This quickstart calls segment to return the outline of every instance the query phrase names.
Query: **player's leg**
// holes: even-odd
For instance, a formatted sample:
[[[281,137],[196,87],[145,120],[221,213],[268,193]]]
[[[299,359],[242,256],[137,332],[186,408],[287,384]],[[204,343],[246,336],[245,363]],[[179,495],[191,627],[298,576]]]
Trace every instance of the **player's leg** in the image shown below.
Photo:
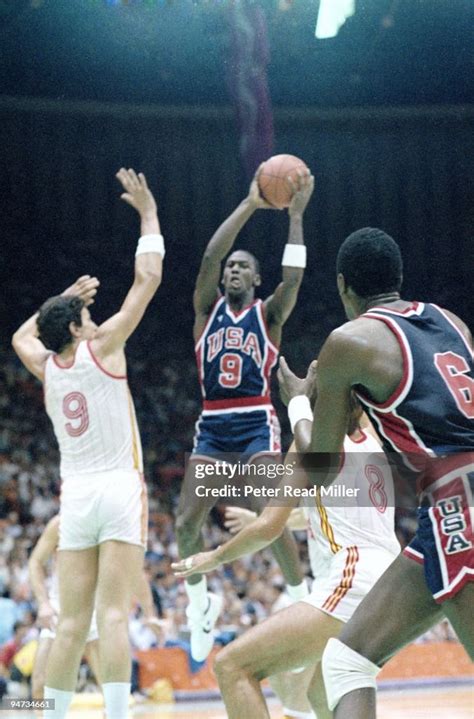
[[[228,719],[240,719],[245,716],[254,719],[268,719],[269,715],[259,682],[269,676],[290,669],[313,664],[320,660],[325,645],[329,637],[337,636],[340,630],[341,622],[310,605],[304,602],[298,602],[292,606],[275,614],[234,641],[217,654],[214,667],[228,714]]]
[[[195,493],[198,486],[208,489],[219,486],[218,478],[205,473],[205,466],[215,466],[214,462],[196,459],[190,461],[183,481],[178,508],[176,524],[176,531],[180,557],[185,558],[203,550],[204,546],[202,530],[210,512],[216,503],[217,498],[209,496],[198,496],[206,492]],[[200,661],[205,660],[212,648],[214,640],[213,630],[222,606],[222,599],[214,594],[208,592],[206,576],[194,575],[184,582],[189,601],[187,612],[191,633],[191,654],[195,660]]]
[[[109,540],[103,542],[99,548],[99,560],[96,597],[96,609],[99,634],[99,649],[100,655],[99,672],[101,679],[107,716],[111,719],[124,719],[127,715],[130,689],[131,661],[128,631],[128,617],[134,591],[138,583],[143,564],[144,550],[142,546],[121,541]]]
[[[310,703],[315,712],[317,719],[332,719],[333,715],[332,711],[328,707],[321,662],[318,662],[313,672],[307,692],[307,696]]]
[[[458,637],[472,660],[474,661],[474,583],[470,582],[463,587],[452,599],[446,601],[441,605],[444,613],[451,623]]]
[[[309,686],[314,672],[314,666],[310,666],[302,671],[294,672],[289,671],[280,673],[269,677],[269,682],[273,690],[282,703],[283,707],[284,719],[313,719],[314,717],[307,695]]]
[[[204,544],[202,534],[202,528],[207,519],[210,512],[217,502],[215,497],[202,496],[206,489],[220,486],[213,476],[206,474],[206,466],[215,466],[215,462],[207,460],[190,459],[184,478],[179,499],[176,521],[176,531],[180,557],[185,558],[204,550]],[[200,580],[202,575],[194,575],[187,580],[191,584],[197,584]],[[197,486],[204,486],[204,490],[196,491]]]
[[[309,592],[308,587],[303,575],[297,544],[291,531],[287,529],[271,544],[270,548],[282,571],[290,596],[295,600],[303,599]],[[272,473],[269,469],[277,463],[281,463],[282,459],[279,455],[273,456],[262,454],[252,456],[252,464],[269,467],[267,472],[256,475],[257,486],[261,486],[263,482],[266,487],[278,487],[282,477]],[[265,498],[261,498],[250,495],[250,506],[253,511],[260,513],[269,501]],[[255,480],[250,473],[244,481],[255,484]]]
[[[97,684],[100,685],[102,684],[101,678],[100,667],[100,653],[99,640],[95,639],[92,641],[88,641],[85,648],[84,655],[91,671]]]
[[[379,669],[394,653],[428,629],[442,617],[442,611],[435,602],[426,584],[423,566],[400,554],[380,578],[359,606],[350,620],[343,628],[338,639],[331,639],[324,652],[322,665],[329,706],[334,710],[334,719],[375,719],[375,677]]]
[[[46,674],[46,667],[48,658],[53,642],[53,638],[41,638],[41,634],[40,636],[36,652],[33,669],[31,677],[31,692],[33,699],[43,700]]]
[[[76,686],[78,671],[93,611],[94,595],[96,585],[98,556],[97,547],[80,550],[59,550],[58,555],[58,570],[60,605],[60,611],[56,635],[49,654],[46,671],[45,698],[55,699],[56,709],[51,712],[51,719],[61,719],[65,716]]]

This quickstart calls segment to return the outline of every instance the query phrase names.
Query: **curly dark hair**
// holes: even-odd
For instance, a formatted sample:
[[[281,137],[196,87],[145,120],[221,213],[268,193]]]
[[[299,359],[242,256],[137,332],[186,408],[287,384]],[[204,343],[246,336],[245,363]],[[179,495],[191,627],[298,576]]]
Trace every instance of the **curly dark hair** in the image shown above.
[[[56,353],[62,352],[73,339],[68,325],[72,322],[78,326],[82,326],[81,312],[84,306],[83,300],[76,296],[56,296],[47,300],[40,308],[37,323],[39,333],[39,337],[45,347]]]
[[[400,290],[402,282],[403,270],[403,265],[400,248],[393,238],[380,229],[367,227],[354,232],[345,239],[339,250],[337,258],[337,272],[343,275],[347,284],[359,297],[363,298]]]

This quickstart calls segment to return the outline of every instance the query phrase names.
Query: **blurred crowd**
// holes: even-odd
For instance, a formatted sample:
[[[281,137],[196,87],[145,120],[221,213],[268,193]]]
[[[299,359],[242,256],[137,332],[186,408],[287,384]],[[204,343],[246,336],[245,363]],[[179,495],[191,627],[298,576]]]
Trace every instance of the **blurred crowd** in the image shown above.
[[[60,484],[57,447],[50,423],[44,410],[42,386],[24,369],[12,352],[4,350],[0,352],[0,677],[5,671],[5,646],[9,657],[13,648],[34,636],[36,606],[31,591],[28,575],[28,556],[48,521],[58,511]],[[162,637],[158,637],[140,621],[139,611],[132,613],[130,627],[132,645],[139,650],[162,644],[181,643],[185,646],[189,638],[185,614],[187,600],[182,581],[175,580],[170,563],[179,557],[173,520],[184,470],[185,454],[190,451],[200,404],[196,372],[192,359],[177,359],[158,364],[148,359],[132,360],[129,373],[143,441],[145,470],[149,492],[149,536],[146,567],[158,615],[163,621]],[[226,643],[288,602],[281,572],[270,552],[266,550],[221,568],[209,577],[210,589],[225,596],[224,609],[219,620],[217,642]],[[213,509],[206,531],[206,546],[217,546],[229,537],[223,523],[224,507]],[[408,497],[405,508],[398,509],[397,532],[402,547],[409,541],[416,526],[416,520]],[[305,536],[304,532],[296,534],[304,571],[310,575]],[[450,630],[443,626],[431,636],[451,637]]]

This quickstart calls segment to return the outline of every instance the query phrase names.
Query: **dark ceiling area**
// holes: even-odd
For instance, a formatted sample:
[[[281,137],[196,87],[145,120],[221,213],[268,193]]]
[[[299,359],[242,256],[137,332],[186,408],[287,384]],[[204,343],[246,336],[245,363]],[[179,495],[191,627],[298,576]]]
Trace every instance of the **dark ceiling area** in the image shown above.
[[[0,81],[3,95],[141,103],[200,105],[229,105],[229,77],[232,61],[230,34],[231,0],[73,0],[0,0]],[[314,31],[319,4],[317,0],[261,0],[256,3],[264,11],[269,52],[268,81],[274,106],[310,106],[458,104],[472,102],[474,94],[473,0],[356,0],[356,11],[334,39],[316,40]]]

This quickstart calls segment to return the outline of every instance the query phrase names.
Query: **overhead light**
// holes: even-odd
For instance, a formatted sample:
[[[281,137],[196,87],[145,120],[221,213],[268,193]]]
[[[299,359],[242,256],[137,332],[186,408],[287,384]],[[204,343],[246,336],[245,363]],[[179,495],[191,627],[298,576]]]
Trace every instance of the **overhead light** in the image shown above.
[[[340,28],[350,16],[354,15],[355,9],[355,0],[320,0],[320,3],[315,32],[316,38],[321,39],[331,38],[336,36]]]

